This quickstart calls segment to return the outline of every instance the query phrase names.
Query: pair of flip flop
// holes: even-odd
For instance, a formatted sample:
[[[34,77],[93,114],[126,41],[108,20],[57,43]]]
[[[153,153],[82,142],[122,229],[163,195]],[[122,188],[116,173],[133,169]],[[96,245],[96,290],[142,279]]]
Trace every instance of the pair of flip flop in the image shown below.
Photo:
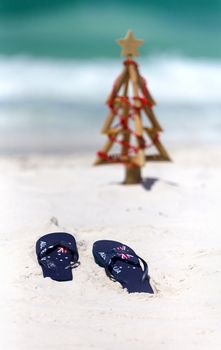
[[[127,289],[129,293],[140,292],[150,293],[153,294],[154,292],[150,284],[147,263],[140,257],[128,246],[119,242],[108,240],[99,240],[94,243],[92,251],[95,261],[98,265],[104,268],[107,275],[111,280],[119,282],[122,286],[122,287]],[[44,235],[36,242],[36,252],[38,261],[42,268],[44,278],[45,277],[49,277],[54,280],[59,281],[68,281],[73,280],[72,269],[77,267],[80,264],[77,246],[75,238],[70,234],[62,232],[57,232]]]

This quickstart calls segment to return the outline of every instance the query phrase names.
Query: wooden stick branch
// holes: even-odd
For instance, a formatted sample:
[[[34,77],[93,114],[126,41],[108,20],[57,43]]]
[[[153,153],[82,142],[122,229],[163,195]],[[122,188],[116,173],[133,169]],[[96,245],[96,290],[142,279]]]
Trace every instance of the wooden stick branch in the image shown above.
[[[111,93],[107,99],[106,103],[109,104],[114,97],[116,96],[122,85],[125,80],[127,73],[127,69],[126,66],[123,70],[123,72],[121,74],[117,79],[114,85],[114,89]]]
[[[135,126],[135,131],[138,136],[142,136],[143,132],[143,128],[142,123],[141,116],[139,112],[137,112],[134,114]]]
[[[135,126],[135,131],[138,137],[137,138],[137,143],[139,150],[138,149],[138,154],[134,157],[133,158],[132,163],[138,166],[139,167],[141,167],[145,165],[145,158],[144,149],[142,148],[140,135],[141,137],[143,134],[143,129],[140,111],[138,110],[134,112]],[[139,88],[138,84],[139,80],[139,73],[134,64],[129,64],[128,67],[130,79],[131,79],[133,87],[133,93],[135,98],[140,96],[139,95]],[[141,107],[141,103],[139,99],[135,100],[134,105],[139,108]]]
[[[124,129],[123,132],[123,143],[121,153],[123,155],[127,155],[128,157],[128,149],[127,145],[129,145],[131,136],[129,131]],[[129,119],[129,106],[125,103],[124,102],[122,106],[123,108],[123,112],[124,124],[126,128],[128,127]],[[129,76],[127,66],[126,68],[126,78],[124,84],[125,84],[124,88],[124,92],[123,96],[127,99],[129,80]]]
[[[105,133],[108,135],[114,135],[114,137],[120,133],[123,132],[122,127],[114,127],[116,128],[111,128]]]
[[[122,155],[116,155],[111,158],[107,159],[98,158],[95,162],[94,165],[107,164],[116,164],[123,163],[128,164],[126,163],[131,163],[131,158],[125,155],[124,156]]]
[[[146,161],[168,161],[168,159],[165,159],[162,155],[158,154],[154,155],[146,155],[145,158]]]
[[[140,167],[143,167],[145,164],[145,156],[144,151],[145,150],[141,149],[137,152],[139,153],[134,157],[133,157],[132,162],[135,166],[136,165]]]
[[[139,97],[138,81],[138,77],[136,69],[134,65],[135,64],[129,64],[128,66],[129,76],[132,82],[133,88],[134,97]]]
[[[111,148],[114,141],[113,140],[113,139],[108,138],[108,139],[102,150],[103,153],[107,153],[110,149]]]
[[[123,156],[127,155],[128,157],[128,146],[126,145],[129,145],[130,139],[130,133],[128,131],[124,131],[123,136],[123,140],[124,144],[122,145],[121,154],[121,155],[125,155]]]
[[[139,79],[138,82],[139,86],[141,89],[144,95],[147,99],[153,106],[157,104],[156,103],[146,86],[146,83],[143,77],[139,75]]]
[[[155,146],[158,150],[161,156],[164,160],[168,160],[169,161],[171,160],[169,156],[169,155],[164,147],[161,143],[157,136],[157,131],[153,129],[149,128],[144,128],[144,129],[147,133],[150,138]]]
[[[94,166],[103,164],[107,164],[107,160],[105,159],[103,159],[99,157],[97,157],[93,164]]]
[[[155,116],[154,111],[153,113],[152,109],[145,105],[144,104],[144,108],[143,109],[147,117],[148,117],[152,124],[155,129],[160,132],[163,131],[163,130]]]
[[[115,112],[112,110],[111,110],[105,121],[103,126],[101,130],[102,135],[103,134],[107,133],[107,132],[109,129],[113,121],[116,114],[116,112]]]
[[[128,67],[129,71],[129,75],[132,81],[134,97],[139,97],[139,93],[138,84],[139,79],[138,72],[133,64],[129,64]],[[138,111],[134,113],[135,125],[135,129],[136,133],[138,136],[142,136],[143,132],[142,122],[140,112]],[[134,104],[136,105],[134,106],[141,107],[140,102],[139,100],[135,100]]]
[[[101,153],[106,153],[104,154],[108,153],[108,152],[111,148],[114,142],[114,138],[120,133],[122,132],[122,128],[116,128],[109,131],[110,134],[114,134],[113,138],[109,137],[107,141],[103,147],[101,151]],[[99,157],[98,157],[95,162],[94,165],[97,165],[103,163],[104,160],[105,162],[108,161],[103,159]]]
[[[125,83],[124,89],[123,96],[127,97],[128,93],[129,81],[129,76],[128,69],[126,66],[126,70]]]
[[[114,141],[109,138],[103,148],[101,152],[103,153],[107,153],[110,149],[111,148]],[[107,161],[107,160],[100,157],[97,157],[97,158],[94,163],[94,165],[98,165],[104,163],[108,162]]]

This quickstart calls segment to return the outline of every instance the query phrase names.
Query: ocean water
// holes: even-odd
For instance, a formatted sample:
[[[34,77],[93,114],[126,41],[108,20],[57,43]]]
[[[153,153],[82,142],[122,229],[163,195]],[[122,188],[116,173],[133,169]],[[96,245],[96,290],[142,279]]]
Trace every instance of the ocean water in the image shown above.
[[[7,57],[1,56],[0,62],[0,151],[4,153],[50,152],[63,153],[70,153],[91,150],[95,151],[102,146],[106,139],[99,132],[109,110],[105,102],[116,78],[122,69],[122,59],[61,60],[32,58],[23,56],[17,57]],[[155,109],[156,116],[166,131],[161,135],[165,143],[172,146],[178,143],[201,145],[205,143],[219,143],[221,139],[221,60],[198,59],[167,56],[153,56],[144,58],[138,60],[141,74],[146,78],[150,91],[158,103]]]
[[[0,54],[28,54],[41,57],[82,58],[110,57],[115,58],[119,56],[119,49],[114,40],[123,36],[129,28],[133,30],[137,36],[145,39],[145,44],[141,49],[142,56],[145,57],[150,54],[172,53],[184,56],[199,57],[221,58],[221,47],[220,43],[221,31],[221,0],[138,0],[134,1],[126,0],[92,0],[0,0]]]
[[[0,0],[0,153],[16,153],[41,152],[70,153],[90,150],[94,152],[104,144],[106,138],[98,133],[108,112],[105,101],[117,76],[121,72],[123,59],[119,57],[120,49],[114,39],[124,36],[128,29],[132,29],[137,37],[145,40],[144,45],[140,48],[141,56],[138,61],[142,75],[147,79],[150,90],[157,102],[155,114],[166,131],[161,135],[164,143],[170,146],[189,143],[198,146],[209,143],[219,143],[221,138],[221,0],[187,0],[178,2],[177,0],[138,0],[134,2],[127,0],[100,1],[78,0]]]

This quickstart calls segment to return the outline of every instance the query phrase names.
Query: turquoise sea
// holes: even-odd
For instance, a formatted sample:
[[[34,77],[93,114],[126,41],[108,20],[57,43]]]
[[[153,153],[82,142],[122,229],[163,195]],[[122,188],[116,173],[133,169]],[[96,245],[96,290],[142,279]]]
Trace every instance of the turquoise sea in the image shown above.
[[[90,149],[94,150],[103,144],[105,138],[98,134],[108,110],[104,100],[111,90],[115,79],[122,69],[122,59],[119,54],[121,50],[114,40],[124,36],[130,27],[136,36],[145,40],[138,61],[142,75],[147,79],[150,90],[157,101],[156,114],[161,123],[165,127],[164,140],[171,145],[180,142],[189,142],[197,145],[220,142],[221,134],[221,0],[189,0],[178,2],[173,0],[137,1],[112,1],[30,0],[1,0],[0,5],[0,153],[53,152],[77,152]]]

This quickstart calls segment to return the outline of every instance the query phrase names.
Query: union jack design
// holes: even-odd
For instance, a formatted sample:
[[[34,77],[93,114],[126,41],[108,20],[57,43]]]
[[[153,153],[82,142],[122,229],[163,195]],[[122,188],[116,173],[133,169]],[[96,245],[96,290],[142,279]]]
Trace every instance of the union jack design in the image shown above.
[[[133,255],[121,253],[117,253],[117,255],[118,255],[123,259],[128,260],[128,259],[133,257]]]
[[[67,248],[63,247],[59,247],[57,251],[58,253],[67,254],[68,250]]]
[[[125,247],[127,246],[123,245],[118,247],[115,249],[119,251],[124,251],[122,252],[117,252],[117,255],[121,257],[123,259],[128,260],[128,259],[133,257],[133,255],[129,254],[126,253],[127,248]]]
[[[126,251],[126,246],[124,245],[117,247],[114,249]]]

